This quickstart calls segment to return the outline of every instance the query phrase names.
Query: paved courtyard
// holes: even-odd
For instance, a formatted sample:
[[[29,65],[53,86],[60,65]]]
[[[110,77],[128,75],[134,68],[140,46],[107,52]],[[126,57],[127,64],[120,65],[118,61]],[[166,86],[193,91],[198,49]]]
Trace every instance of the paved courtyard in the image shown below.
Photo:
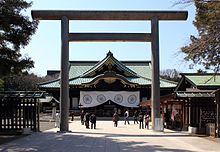
[[[113,121],[97,121],[97,129],[87,129],[79,123],[81,122],[77,120],[78,121],[70,122],[69,128],[73,132],[67,133],[57,133],[58,128],[54,128],[43,132],[34,133],[31,135],[18,139],[6,144],[0,145],[0,151],[7,152],[40,151],[51,152],[118,152],[213,152],[220,152],[220,146],[219,142],[212,141],[205,138],[191,136],[186,133],[180,132],[174,132],[167,130],[164,131],[164,133],[158,132],[154,132],[150,130],[144,129],[139,129],[138,125],[134,125],[132,121],[130,125],[124,125],[122,121],[119,122],[119,126],[117,128],[113,126]]]

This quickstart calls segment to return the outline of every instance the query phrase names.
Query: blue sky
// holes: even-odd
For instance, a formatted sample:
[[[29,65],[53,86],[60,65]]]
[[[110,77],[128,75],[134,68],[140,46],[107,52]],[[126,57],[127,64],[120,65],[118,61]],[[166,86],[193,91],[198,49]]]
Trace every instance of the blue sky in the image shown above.
[[[189,70],[188,66],[189,64],[183,61],[184,54],[180,53],[180,48],[189,42],[189,36],[197,33],[192,23],[195,16],[195,10],[194,6],[185,7],[181,5],[173,6],[175,0],[111,0],[107,1],[101,0],[33,0],[33,7],[25,13],[30,14],[30,10],[105,10],[187,10],[189,14],[187,21],[160,21],[159,25],[160,41],[160,70],[169,69],[176,69],[182,72],[194,72],[193,70]],[[32,36],[32,39],[28,46],[23,49],[22,53],[32,58],[35,62],[35,67],[31,71],[38,75],[42,76],[46,75],[46,70],[60,70],[61,39],[60,26],[60,21],[40,21],[36,34]],[[109,50],[111,51],[118,60],[150,60],[151,56],[151,48],[150,43],[134,42],[126,43],[128,42],[95,42],[75,43],[70,43],[70,60],[100,60],[104,58]],[[70,21],[70,32],[150,32],[150,22],[144,21],[119,21]]]

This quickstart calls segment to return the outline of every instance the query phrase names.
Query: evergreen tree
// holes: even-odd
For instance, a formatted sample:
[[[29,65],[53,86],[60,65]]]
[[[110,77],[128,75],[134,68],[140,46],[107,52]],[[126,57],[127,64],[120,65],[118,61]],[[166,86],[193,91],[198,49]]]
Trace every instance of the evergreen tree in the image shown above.
[[[37,21],[30,21],[28,16],[25,16],[24,14],[27,8],[31,7],[32,3],[31,2],[29,3],[23,0],[0,0],[0,77],[5,76],[9,74],[18,74],[26,71],[33,67],[34,67],[34,62],[28,57],[22,57],[21,53],[20,52],[21,48],[24,48],[30,41],[31,36],[35,33],[38,23]]]
[[[193,23],[196,28],[197,28],[198,32],[198,36],[195,36],[191,35],[190,37],[191,43],[186,46],[182,47],[181,50],[182,52],[186,53],[185,61],[186,60],[191,60],[195,63],[193,64],[198,64],[203,65],[205,69],[210,69],[214,71],[215,72],[219,72],[220,70],[220,1],[218,0],[187,0],[183,1],[180,1],[180,3],[194,3],[194,4],[196,8],[196,15],[195,19]]]

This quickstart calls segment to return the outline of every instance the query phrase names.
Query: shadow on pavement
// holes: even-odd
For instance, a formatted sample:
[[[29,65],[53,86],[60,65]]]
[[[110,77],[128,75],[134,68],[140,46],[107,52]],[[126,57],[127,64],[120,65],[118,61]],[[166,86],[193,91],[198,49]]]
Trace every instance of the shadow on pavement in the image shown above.
[[[169,134],[171,133],[165,134],[167,133],[161,134],[162,133],[158,134],[141,134],[143,135],[137,134],[119,134],[109,133],[105,133],[89,132],[77,132],[79,131],[75,132],[74,131],[70,133],[72,133],[86,135],[102,135],[108,137],[189,137],[192,135],[176,134]]]
[[[0,151],[14,151],[18,152],[25,151],[40,151],[61,152],[65,151],[72,152],[108,152],[117,152],[121,151],[130,152],[141,152],[145,151],[150,152],[162,151],[177,152],[190,152],[192,151],[182,149],[174,148],[168,148],[161,145],[151,144],[148,143],[150,142],[133,141],[125,142],[127,141],[122,141],[117,139],[104,137],[100,136],[101,137],[94,137],[83,135],[86,133],[83,133],[79,135],[77,135],[73,133],[61,133],[44,132],[40,133],[36,133],[16,141],[12,143],[9,143],[0,147]],[[115,136],[114,134],[106,135],[109,136]]]

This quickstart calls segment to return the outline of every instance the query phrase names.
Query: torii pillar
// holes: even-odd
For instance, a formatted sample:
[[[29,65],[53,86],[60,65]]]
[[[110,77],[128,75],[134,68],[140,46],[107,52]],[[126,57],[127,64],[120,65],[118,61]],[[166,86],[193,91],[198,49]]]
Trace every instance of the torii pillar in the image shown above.
[[[152,111],[151,115],[152,119],[152,129],[155,131],[163,131],[162,123],[160,113],[160,90],[159,67],[159,20],[186,20],[188,15],[188,11],[72,11],[50,10],[32,10],[32,18],[39,20],[61,20],[61,38],[62,42],[61,53],[61,88],[60,92],[61,102],[61,118],[60,131],[64,132],[69,131],[68,123],[69,97],[69,74],[68,70],[69,58],[69,42],[91,42],[95,41],[108,42],[152,42],[151,58],[152,66],[152,83],[151,87],[152,105]],[[69,20],[151,20],[151,33],[69,33]]]

